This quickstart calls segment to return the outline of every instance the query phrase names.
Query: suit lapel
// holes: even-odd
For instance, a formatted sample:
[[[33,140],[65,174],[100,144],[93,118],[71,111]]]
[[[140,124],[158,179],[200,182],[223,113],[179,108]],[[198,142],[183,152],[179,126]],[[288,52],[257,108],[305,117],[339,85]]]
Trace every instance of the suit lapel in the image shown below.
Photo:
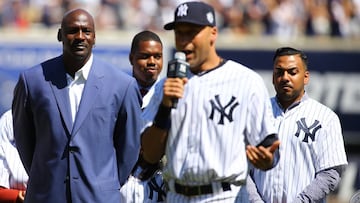
[[[74,123],[74,126],[72,130],[72,135],[75,135],[84,121],[87,115],[91,109],[94,104],[99,93],[103,84],[102,80],[104,76],[104,75],[100,66],[99,68],[99,63],[95,60],[95,56],[90,70],[88,78],[85,84],[81,99]]]
[[[42,65],[45,78],[49,83],[55,97],[60,114],[69,134],[70,134],[72,128],[72,124],[71,111],[68,92],[66,76],[65,67],[64,69],[63,59],[61,55],[53,60],[48,61],[43,63]]]
[[[52,86],[53,91],[56,99],[59,111],[62,117],[69,134],[70,134],[72,128],[72,124],[71,111],[69,99],[68,90],[67,88],[61,89],[54,88],[54,86]]]

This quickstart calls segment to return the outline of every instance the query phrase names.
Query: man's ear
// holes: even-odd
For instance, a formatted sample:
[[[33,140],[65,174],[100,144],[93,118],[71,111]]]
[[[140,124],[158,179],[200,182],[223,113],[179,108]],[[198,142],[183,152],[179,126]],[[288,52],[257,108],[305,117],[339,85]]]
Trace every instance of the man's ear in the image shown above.
[[[60,43],[62,40],[61,29],[58,29],[57,38]]]
[[[133,64],[133,62],[132,61],[134,56],[132,55],[134,54],[129,54],[129,61],[132,66]]]
[[[214,45],[217,38],[218,32],[218,31],[217,27],[212,27],[211,30],[211,44]]]
[[[309,71],[305,71],[304,78],[304,83],[306,86],[309,82],[310,78],[310,72]]]

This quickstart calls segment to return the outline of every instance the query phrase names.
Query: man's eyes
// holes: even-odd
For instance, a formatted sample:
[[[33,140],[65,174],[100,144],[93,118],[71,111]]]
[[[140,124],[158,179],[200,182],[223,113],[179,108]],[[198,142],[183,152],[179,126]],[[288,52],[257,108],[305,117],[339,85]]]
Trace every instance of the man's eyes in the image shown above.
[[[156,59],[161,59],[162,55],[160,54],[155,55],[145,54],[141,54],[143,55],[139,55],[139,59],[147,59],[152,57],[152,56]]]
[[[295,69],[290,69],[288,70],[276,70],[275,73],[277,75],[284,75],[285,71],[286,72],[290,75],[295,75],[299,72]]]
[[[75,34],[79,32],[80,30],[78,29],[71,29],[66,31],[68,32],[66,33],[71,34]],[[81,29],[82,32],[88,34],[92,33],[92,30],[90,29],[83,29],[82,31]]]

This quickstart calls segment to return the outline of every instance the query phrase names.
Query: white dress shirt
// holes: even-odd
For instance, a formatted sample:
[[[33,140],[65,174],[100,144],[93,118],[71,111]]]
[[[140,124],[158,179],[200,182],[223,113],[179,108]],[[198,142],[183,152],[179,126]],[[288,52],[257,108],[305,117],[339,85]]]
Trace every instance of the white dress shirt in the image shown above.
[[[72,118],[73,123],[75,120],[78,109],[80,103],[83,90],[88,77],[93,60],[93,55],[91,55],[89,59],[85,65],[80,69],[76,72],[74,78],[68,74],[67,75],[67,80],[69,91],[69,96],[71,108]]]

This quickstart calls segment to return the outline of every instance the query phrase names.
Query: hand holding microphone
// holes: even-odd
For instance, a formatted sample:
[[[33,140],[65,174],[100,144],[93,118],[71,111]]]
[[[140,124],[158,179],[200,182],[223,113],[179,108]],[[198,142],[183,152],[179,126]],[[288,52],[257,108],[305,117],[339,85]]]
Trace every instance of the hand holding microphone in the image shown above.
[[[187,76],[187,72],[189,68],[189,64],[186,62],[186,58],[185,53],[181,52],[176,52],[174,55],[174,59],[170,60],[168,64],[167,75],[168,78],[183,78]],[[172,108],[176,108],[177,106],[178,100],[179,99],[175,98],[173,99],[172,100]]]

